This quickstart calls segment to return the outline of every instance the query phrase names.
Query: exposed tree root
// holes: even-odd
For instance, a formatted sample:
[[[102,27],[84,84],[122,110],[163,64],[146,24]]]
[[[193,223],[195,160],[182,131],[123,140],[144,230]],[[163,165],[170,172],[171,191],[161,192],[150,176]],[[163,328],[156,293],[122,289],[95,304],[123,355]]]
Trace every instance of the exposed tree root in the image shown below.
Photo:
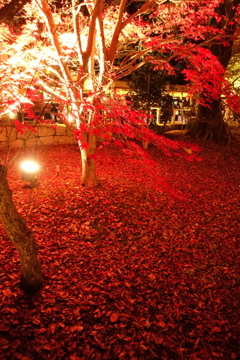
[[[226,146],[229,145],[230,141],[231,141],[232,137],[231,131],[228,125],[222,120],[223,121],[211,121],[213,122],[199,121],[197,122],[188,130],[186,135],[192,137],[196,139],[201,139],[205,141],[209,141]]]

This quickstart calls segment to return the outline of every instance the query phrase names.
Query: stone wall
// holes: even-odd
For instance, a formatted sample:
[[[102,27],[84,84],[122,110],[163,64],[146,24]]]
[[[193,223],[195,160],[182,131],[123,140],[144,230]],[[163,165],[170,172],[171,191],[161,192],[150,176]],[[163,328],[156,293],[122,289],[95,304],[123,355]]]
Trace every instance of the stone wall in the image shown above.
[[[72,133],[73,127],[72,129],[62,124],[46,125],[42,125],[36,126],[37,133],[25,129],[23,134],[17,131],[14,126],[6,126],[0,124],[0,148],[6,146],[12,148],[18,148],[23,146],[27,147],[44,145],[74,144],[78,143],[77,142]]]

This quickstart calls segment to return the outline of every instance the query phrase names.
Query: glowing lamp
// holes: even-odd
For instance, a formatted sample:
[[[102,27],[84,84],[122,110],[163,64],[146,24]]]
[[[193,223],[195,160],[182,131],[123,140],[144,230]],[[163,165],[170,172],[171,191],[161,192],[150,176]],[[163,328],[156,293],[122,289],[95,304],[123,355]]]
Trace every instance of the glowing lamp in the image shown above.
[[[35,177],[35,175],[38,171],[40,167],[39,168],[39,164],[32,160],[27,160],[23,162],[22,162],[20,166],[22,171],[22,180],[26,182],[30,182],[32,187],[35,186],[37,186],[37,181]]]
[[[69,123],[71,123],[75,120],[73,115],[70,113],[68,113],[67,119]]]
[[[9,111],[9,115],[10,119],[15,119],[16,117],[16,113],[12,112],[14,111]]]

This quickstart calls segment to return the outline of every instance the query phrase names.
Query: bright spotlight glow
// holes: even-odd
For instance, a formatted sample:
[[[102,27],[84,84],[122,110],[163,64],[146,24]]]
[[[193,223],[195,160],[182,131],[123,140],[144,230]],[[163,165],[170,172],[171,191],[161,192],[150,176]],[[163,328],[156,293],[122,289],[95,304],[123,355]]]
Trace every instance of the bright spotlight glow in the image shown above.
[[[27,161],[22,162],[20,166],[23,171],[28,173],[32,173],[32,174],[38,171],[39,169],[39,165],[34,161],[29,160]]]
[[[12,119],[16,117],[16,113],[12,112],[14,111],[9,111],[9,117]]]
[[[69,123],[73,122],[74,120],[74,116],[70,113],[68,113],[67,119]]]

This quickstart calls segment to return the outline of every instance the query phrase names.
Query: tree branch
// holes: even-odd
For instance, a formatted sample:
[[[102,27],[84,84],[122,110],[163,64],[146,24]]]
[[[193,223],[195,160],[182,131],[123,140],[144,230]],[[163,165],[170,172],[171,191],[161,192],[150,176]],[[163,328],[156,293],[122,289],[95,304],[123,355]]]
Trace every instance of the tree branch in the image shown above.
[[[83,67],[85,68],[87,65],[90,57],[92,53],[92,49],[94,41],[96,28],[96,20],[98,16],[99,12],[100,4],[101,4],[101,0],[97,0],[93,10],[92,11],[91,15],[90,13],[91,18],[89,26],[89,30],[88,37],[87,46],[86,50],[84,54],[83,61],[84,62]]]

